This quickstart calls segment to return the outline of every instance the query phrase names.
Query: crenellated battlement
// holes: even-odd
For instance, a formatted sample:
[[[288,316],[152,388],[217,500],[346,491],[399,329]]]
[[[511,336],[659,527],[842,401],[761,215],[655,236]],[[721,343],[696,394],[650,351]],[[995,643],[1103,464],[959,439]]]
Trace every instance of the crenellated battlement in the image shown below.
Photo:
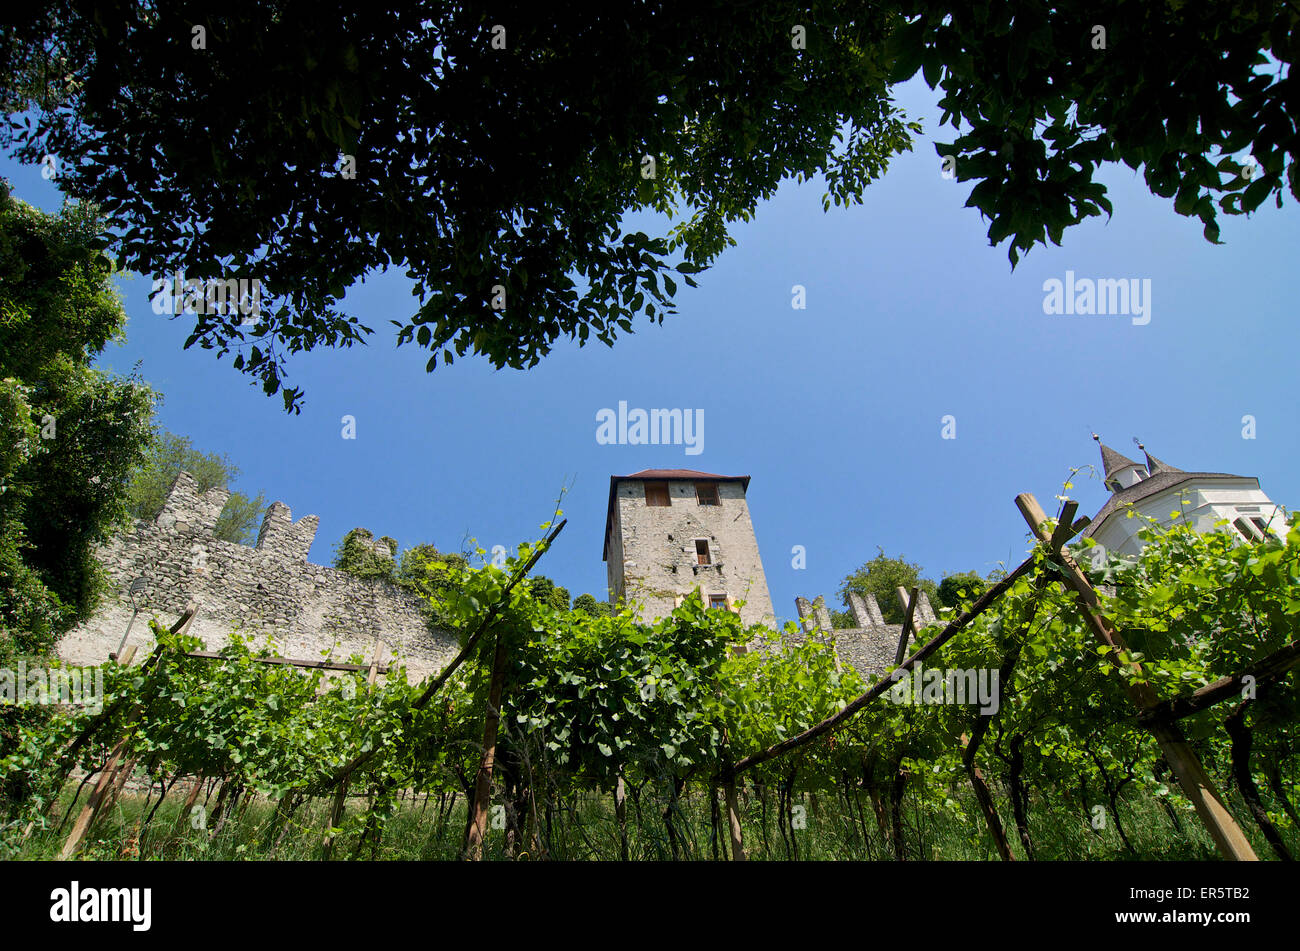
[[[438,671],[458,650],[455,637],[429,628],[421,612],[422,602],[413,594],[378,580],[364,580],[330,566],[314,565],[307,560],[320,520],[312,514],[293,522],[290,506],[278,501],[269,506],[254,546],[217,539],[214,530],[230,493],[217,487],[201,494],[194,476],[182,471],[173,482],[159,516],[150,522],[136,521],[134,531],[118,535],[96,552],[109,580],[109,594],[96,615],[61,639],[58,653],[75,663],[98,664],[116,649],[138,604],[141,616],[131,628],[130,643],[143,647],[151,641],[147,620],[152,616],[170,622],[193,600],[201,609],[190,631],[218,650],[238,628],[258,639],[272,638],[284,656],[317,659],[327,652],[338,659],[384,651],[386,660],[399,652],[415,676]],[[386,539],[370,542],[377,553],[393,557]],[[145,590],[133,598],[129,589],[136,578],[145,580]]]
[[[803,597],[796,597],[796,608],[805,633],[808,637],[831,645],[839,658],[853,666],[865,677],[881,676],[893,666],[904,626],[886,622],[874,595],[848,591],[847,596],[854,627],[834,629],[831,615],[822,595],[811,602]],[[938,621],[926,593],[919,590],[913,617],[913,628],[918,631]],[[906,610],[909,592],[900,587],[897,592],[901,606]]]
[[[319,525],[319,518],[314,515],[305,516],[295,524],[292,519],[291,509],[282,502],[276,501],[268,509],[259,532],[256,547],[260,550],[272,551],[286,557],[305,561],[309,552]]]
[[[162,531],[200,535],[212,533],[230,495],[227,489],[215,486],[204,493],[198,492],[198,482],[189,472],[181,471],[172,483],[161,511],[153,522]]]
[[[161,531],[212,538],[219,518],[230,496],[230,491],[217,486],[203,493],[199,493],[197,480],[189,472],[183,471],[178,474],[167,494],[162,510],[153,522]],[[319,517],[307,515],[295,523],[289,506],[277,500],[270,505],[264,516],[255,547],[287,558],[306,561],[319,525]]]

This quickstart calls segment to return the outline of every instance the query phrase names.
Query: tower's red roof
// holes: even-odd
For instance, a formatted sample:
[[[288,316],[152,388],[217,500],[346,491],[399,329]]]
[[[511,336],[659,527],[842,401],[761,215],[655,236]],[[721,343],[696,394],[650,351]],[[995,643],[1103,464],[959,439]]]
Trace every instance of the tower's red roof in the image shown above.
[[[653,480],[703,480],[742,481],[747,484],[750,478],[748,475],[742,476],[728,476],[685,469],[649,469],[624,476],[611,476],[612,480],[646,479]]]

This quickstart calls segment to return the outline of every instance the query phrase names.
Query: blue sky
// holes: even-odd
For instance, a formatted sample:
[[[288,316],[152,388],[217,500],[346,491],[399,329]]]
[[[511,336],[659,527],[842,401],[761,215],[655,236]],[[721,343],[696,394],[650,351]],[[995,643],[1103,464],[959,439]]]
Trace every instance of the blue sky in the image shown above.
[[[536,538],[562,486],[568,527],[538,569],[572,590],[606,596],[602,538],[609,477],[658,466],[750,475],[751,512],[777,614],[792,618],[795,596],[833,595],[843,577],[882,548],[921,564],[929,576],[1018,562],[1026,547],[1025,527],[1012,501],[1017,492],[1032,491],[1050,511],[1071,467],[1097,463],[1094,428],[1116,449],[1136,455],[1131,436],[1173,466],[1255,475],[1275,502],[1297,502],[1297,420],[1288,356],[1297,343],[1292,287],[1300,223],[1294,203],[1223,221],[1224,246],[1206,243],[1198,220],[1180,217],[1125,166],[1103,171],[1116,212],[1067,231],[1061,248],[1035,248],[1012,273],[1005,246],[989,248],[979,212],[963,207],[970,187],[942,177],[932,142],[954,138],[939,126],[934,93],[916,80],[900,89],[900,103],[926,130],[857,207],[823,212],[818,184],[787,185],[733,234],[739,243],[678,297],[679,314],[657,327],[643,320],[612,348],[562,343],[533,370],[498,370],[470,358],[425,374],[426,351],[396,347],[391,320],[410,317],[414,300],[401,273],[376,277],[350,290],[345,309],[376,330],[370,346],[295,357],[289,382],[306,390],[305,411],[294,417],[209,351],[181,349],[188,325],[153,314],[145,277],[123,282],[129,339],[106,353],[99,365],[126,373],[138,361],[145,379],[166,395],[159,421],[205,450],[227,453],[243,470],[236,486],[322,519],[310,560],[328,564],[335,543],[354,525],[397,538],[403,547],[426,541],[457,550],[468,535],[487,548]],[[1069,270],[1079,277],[1151,279],[1151,320],[1141,327],[1127,317],[1045,316],[1043,283]],[[682,446],[598,445],[595,413],[624,399],[630,407],[701,408],[705,414],[703,453],[687,456]],[[49,210],[60,197],[37,170],[3,159],[0,168],[19,198]],[[1094,513],[1107,497],[1098,480],[1081,476],[1073,492],[1083,513]],[[1242,439],[1242,416],[1256,416],[1257,438]],[[342,439],[343,415],[355,416],[357,439]],[[791,308],[795,284],[806,287],[806,310]],[[792,568],[794,545],[806,547],[806,569]],[[956,439],[942,439],[944,415],[955,417]]]

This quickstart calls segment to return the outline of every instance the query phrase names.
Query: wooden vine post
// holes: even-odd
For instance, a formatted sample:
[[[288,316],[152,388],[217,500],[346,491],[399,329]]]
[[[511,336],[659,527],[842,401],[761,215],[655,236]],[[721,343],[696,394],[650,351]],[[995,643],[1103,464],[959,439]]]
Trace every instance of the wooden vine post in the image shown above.
[[[975,755],[978,748],[978,741],[972,746],[970,734],[964,733],[960,736],[963,751],[962,764],[967,774],[978,803],[1001,860],[1006,861],[1014,861],[1015,857],[1012,852],[986,780],[982,771],[976,763]]]
[[[730,843],[732,861],[746,861],[738,800],[737,787],[728,733],[724,729],[722,759],[723,767],[714,780],[722,789]]]
[[[134,758],[123,760],[129,737],[123,737],[115,746],[105,767],[100,774],[88,800],[78,817],[58,856],[58,860],[68,860],[75,854],[95,820],[106,805],[117,797],[135,765]],[[188,630],[198,610],[197,604],[191,602],[171,629],[172,634],[182,634]],[[129,664],[134,657],[134,647],[127,649],[122,658],[124,665]],[[160,650],[156,647],[145,666],[153,659],[160,657]],[[82,739],[88,737],[91,731],[87,730]],[[104,713],[111,713],[114,707]]]
[[[1154,736],[1180,785],[1224,857],[1231,860],[1257,860],[1257,856],[1220,796],[1213,782],[1176,723],[1150,715],[1160,704],[1154,690],[1141,676],[1141,664],[1130,660],[1128,666],[1140,679],[1126,683],[1125,690],[1139,711],[1139,720]],[[1070,533],[1068,526],[1078,503],[1068,502],[1056,534],[1049,536],[1044,527],[1048,518],[1033,495],[1025,493],[1016,497],[1016,504],[1036,537],[1049,545],[1051,558],[1061,567],[1061,582],[1075,593],[1084,621],[1107,649],[1113,663],[1121,666],[1120,653],[1128,654],[1128,648],[1121,635],[1100,612],[1100,602],[1091,582],[1061,545]]]
[[[920,590],[916,585],[911,588],[910,593],[900,586],[897,591],[900,602],[905,614],[899,641],[896,650],[894,661],[895,668],[901,665],[905,656],[908,643],[914,636],[914,617]]]
[[[497,634],[484,730],[483,752],[475,783],[474,800],[470,808],[470,822],[467,832],[464,858],[471,861],[481,861],[490,810],[490,799],[507,653],[506,632],[499,628]]]
[[[349,787],[349,780],[345,778],[338,784],[330,811],[327,830],[324,836],[322,858],[327,861],[331,859],[336,840],[334,832],[341,824],[345,810],[346,800]],[[373,688],[377,682],[382,644],[381,638],[376,637],[372,653],[372,659],[367,671],[367,686]]]
[[[746,857],[744,849],[743,834],[740,819],[737,795],[736,782],[733,778],[723,784],[732,855],[733,861],[745,861]]]
[[[182,833],[187,822],[192,819],[194,808],[205,784],[205,776],[201,770],[195,778],[193,785],[185,800],[177,817],[173,832],[174,836]]]

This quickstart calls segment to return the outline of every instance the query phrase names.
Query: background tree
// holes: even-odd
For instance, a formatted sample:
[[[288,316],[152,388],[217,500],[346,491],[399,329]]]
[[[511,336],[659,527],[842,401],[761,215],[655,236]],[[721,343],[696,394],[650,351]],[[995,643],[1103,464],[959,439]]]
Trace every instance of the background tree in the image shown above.
[[[967,571],[944,576],[937,587],[938,606],[953,608],[968,605],[982,595],[989,585],[989,581],[980,576],[977,572]]]
[[[94,612],[103,587],[103,570],[94,556],[95,547],[127,521],[125,483],[148,441],[154,394],[137,380],[113,377],[91,368],[90,362],[123,328],[126,319],[112,282],[113,266],[100,250],[100,223],[89,209],[68,205],[57,215],[45,214],[11,197],[8,185],[0,190],[0,668],[15,669],[16,656],[48,656],[60,635]],[[44,705],[0,705],[0,760],[10,752],[23,730],[43,728],[53,709]],[[32,790],[26,779],[0,785],[0,797],[20,801]]]
[[[413,546],[403,552],[397,574],[398,583],[427,596],[437,596],[453,587],[457,571],[468,565],[468,560],[460,553],[442,553],[432,543]]]
[[[573,611],[586,614],[591,617],[609,617],[613,610],[608,602],[597,600],[595,596],[589,593],[584,593],[575,598],[573,602]]]
[[[159,429],[147,448],[145,461],[133,471],[128,489],[128,506],[132,517],[152,522],[162,510],[169,490],[177,475],[183,470],[194,476],[200,493],[214,487],[228,488],[238,477],[239,469],[227,456],[203,452],[194,448],[190,439]],[[251,498],[242,492],[233,490],[215,526],[214,536],[225,541],[246,544],[254,543],[268,503],[262,492]]]
[[[155,395],[138,380],[113,377],[91,368],[90,362],[123,328],[126,319],[112,281],[112,263],[101,253],[101,223],[89,209],[68,204],[58,215],[45,214],[11,197],[8,187],[0,191],[0,391],[4,422],[0,432],[0,634],[1,647],[39,654],[52,646],[55,637],[92,613],[100,594],[102,570],[93,556],[94,547],[127,519],[126,476],[139,463],[148,435]]]
[[[845,578],[841,585],[838,593],[844,608],[848,607],[847,593],[852,590],[864,596],[871,593],[875,598],[887,623],[902,624],[904,611],[899,607],[896,589],[900,586],[909,589],[916,584],[924,591],[933,603],[938,597],[938,587],[932,580],[921,577],[921,566],[907,562],[904,556],[895,558],[886,555],[883,548],[878,546],[878,555]]]
[[[537,575],[529,580],[530,592],[534,600],[547,605],[557,610],[566,611],[570,610],[570,598],[568,589],[557,585],[553,580],[545,576]]]
[[[364,580],[381,580],[396,584],[398,576],[396,558],[397,542],[386,535],[376,542],[372,533],[362,528],[355,528],[348,532],[336,547],[332,566]],[[383,553],[380,548],[386,549],[387,554]]]
[[[449,619],[443,605],[450,594],[460,590],[460,579],[468,567],[468,560],[463,554],[452,552],[444,553],[439,551],[435,545],[426,543],[414,546],[403,552],[396,573],[396,584],[419,595],[422,601],[422,610],[427,620],[436,627],[445,630],[449,628]]]
[[[956,180],[977,182],[967,202],[991,220],[988,236],[992,245],[1008,239],[1011,264],[1037,243],[1060,243],[1064,229],[1113,208],[1095,172],[1104,164],[1121,162],[1142,173],[1152,193],[1172,200],[1176,213],[1201,219],[1206,239],[1218,243],[1218,213],[1248,214],[1272,195],[1280,208],[1284,190],[1300,200],[1296,169],[1300,155],[1299,108],[1290,71],[1300,50],[1300,8],[1291,3],[1251,2],[1238,4],[1150,3],[1132,0],[1002,3],[986,0],[954,6],[934,0],[904,0],[889,7],[909,20],[890,35],[891,82],[903,81],[921,71],[927,84],[942,91],[943,118],[961,133],[951,144],[935,144],[939,155],[954,157]]]

